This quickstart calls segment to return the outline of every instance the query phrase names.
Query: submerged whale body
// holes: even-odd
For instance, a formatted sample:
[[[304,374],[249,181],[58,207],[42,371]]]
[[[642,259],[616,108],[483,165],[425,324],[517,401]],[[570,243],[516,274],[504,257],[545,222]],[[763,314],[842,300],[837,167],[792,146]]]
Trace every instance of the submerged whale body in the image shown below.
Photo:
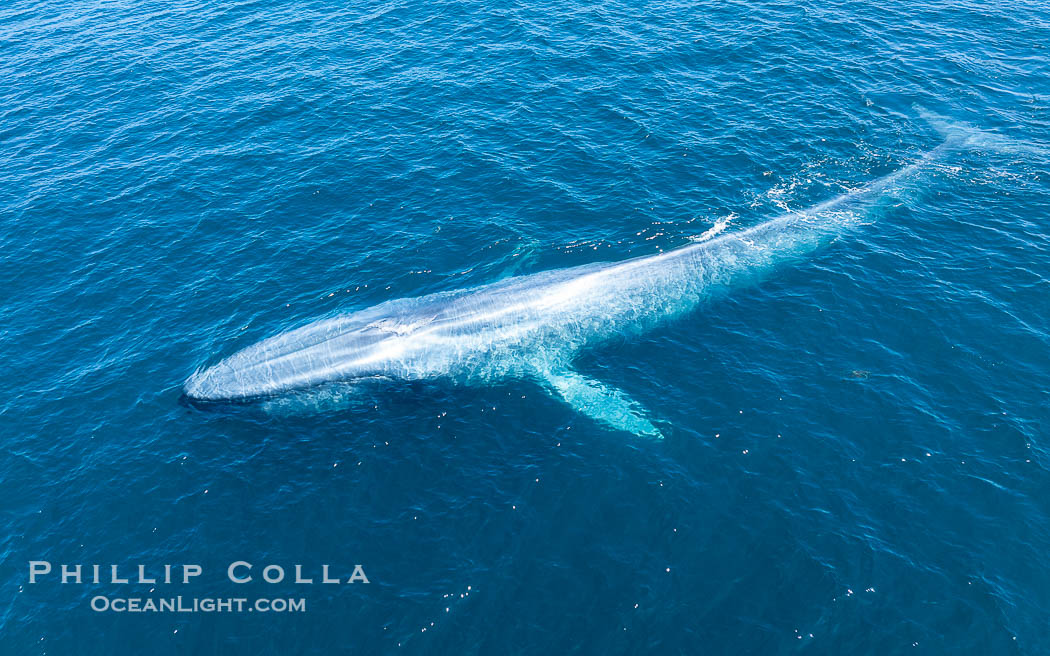
[[[510,278],[480,287],[389,301],[354,313],[319,321],[256,343],[189,377],[183,389],[187,399],[207,402],[249,400],[330,383],[377,377],[412,380],[442,377],[470,385],[508,378],[534,379],[579,411],[610,427],[640,435],[661,436],[643,409],[622,391],[573,370],[573,357],[587,346],[625,332],[642,331],[666,319],[688,312],[707,298],[756,279],[827,244],[870,215],[873,208],[915,186],[922,168],[946,150],[968,138],[957,134],[916,162],[860,189],[803,211],[785,214],[751,228],[727,234],[656,255],[614,263],[598,263]]]

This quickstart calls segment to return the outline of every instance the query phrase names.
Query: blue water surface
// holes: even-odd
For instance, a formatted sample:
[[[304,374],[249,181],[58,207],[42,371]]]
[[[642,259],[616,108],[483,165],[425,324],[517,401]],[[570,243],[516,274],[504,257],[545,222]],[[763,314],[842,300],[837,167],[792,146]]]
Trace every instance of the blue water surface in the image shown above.
[[[1050,122],[1050,8],[1040,2],[553,2],[548,0],[345,3],[332,0],[15,0],[0,7],[0,374],[0,652],[7,654],[897,654],[1044,654],[1050,651]],[[918,159],[944,138],[924,112],[998,137],[932,166],[918,195],[874,212],[865,227],[805,260],[646,335],[625,337],[583,354],[578,369],[637,398],[666,436],[658,442],[608,430],[525,380],[462,388],[438,381],[378,387],[367,400],[280,412],[200,410],[179,402],[183,381],[195,370],[260,339],[315,319],[398,298],[471,286],[513,275],[671,250],[721,223],[734,231],[844,193]],[[190,585],[28,583],[28,562],[202,565],[205,573]],[[92,596],[173,596],[304,597],[307,613],[118,613],[92,611]],[[362,563],[368,585],[230,584],[224,568],[235,560],[340,572]]]

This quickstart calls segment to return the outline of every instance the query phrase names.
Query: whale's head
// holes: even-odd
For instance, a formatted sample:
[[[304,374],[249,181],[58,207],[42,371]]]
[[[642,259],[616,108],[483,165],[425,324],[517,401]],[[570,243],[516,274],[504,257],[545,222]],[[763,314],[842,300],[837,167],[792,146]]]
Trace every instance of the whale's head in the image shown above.
[[[209,367],[198,370],[185,381],[183,391],[185,400],[200,403],[242,402],[269,397],[337,381],[352,381],[358,378],[370,378],[397,368],[399,359],[407,347],[404,337],[381,322],[364,323],[351,315],[317,322],[258,342]]]

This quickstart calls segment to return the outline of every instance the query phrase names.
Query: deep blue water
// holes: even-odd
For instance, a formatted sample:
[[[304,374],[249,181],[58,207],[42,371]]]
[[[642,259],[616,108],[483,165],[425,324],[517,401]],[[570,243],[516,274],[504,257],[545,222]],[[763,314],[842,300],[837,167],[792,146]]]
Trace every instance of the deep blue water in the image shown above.
[[[894,653],[1043,654],[1050,650],[1050,184],[1050,9],[1040,3],[573,2],[405,3],[17,0],[0,8],[0,278],[4,289],[0,333],[0,652],[7,654],[501,654]],[[583,353],[578,369],[625,390],[647,408],[667,438],[658,442],[618,433],[579,415],[528,380],[465,388],[439,382],[381,387],[367,403],[297,412],[203,411],[178,402],[185,377],[237,348],[312,320],[398,298],[481,284],[507,276],[669,250],[723,221],[734,231],[838,195],[918,159],[943,139],[916,107],[999,136],[1005,145],[959,151],[930,170],[918,195],[879,210],[865,227],[756,286],[738,289],[684,319]],[[202,565],[205,573],[189,586],[29,583],[28,562]],[[172,596],[304,597],[307,613],[139,614],[91,611],[90,598]],[[230,584],[224,567],[242,558],[253,563],[366,569],[369,585]]]

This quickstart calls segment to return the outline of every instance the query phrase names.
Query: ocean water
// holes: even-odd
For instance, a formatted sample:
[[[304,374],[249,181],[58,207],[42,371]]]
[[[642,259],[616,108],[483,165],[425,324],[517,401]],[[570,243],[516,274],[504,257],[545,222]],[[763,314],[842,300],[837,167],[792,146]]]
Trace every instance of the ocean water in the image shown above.
[[[0,7],[0,267],[3,292],[0,334],[0,652],[7,654],[894,654],[1044,654],[1050,646],[1050,241],[1050,11],[1044,3],[460,2],[17,0]],[[520,274],[667,251],[711,230],[733,231],[832,198],[915,161],[942,142],[944,124],[995,136],[930,166],[918,193],[872,212],[867,225],[755,286],[743,287],[645,335],[627,335],[581,354],[577,369],[638,399],[666,438],[649,441],[596,424],[528,380],[468,387],[436,381],[378,386],[353,404],[204,410],[179,402],[185,378],[243,346],[314,320],[399,298],[478,285]],[[304,598],[306,613],[142,613],[94,611],[92,598]],[[64,563],[137,565],[200,564],[204,573],[189,584],[59,583]],[[318,578],[323,563],[344,579],[360,563],[369,584],[267,584],[258,579],[268,563]],[[253,563],[254,582],[233,585],[225,568],[239,559]],[[56,571],[30,584],[29,562],[44,560]]]

